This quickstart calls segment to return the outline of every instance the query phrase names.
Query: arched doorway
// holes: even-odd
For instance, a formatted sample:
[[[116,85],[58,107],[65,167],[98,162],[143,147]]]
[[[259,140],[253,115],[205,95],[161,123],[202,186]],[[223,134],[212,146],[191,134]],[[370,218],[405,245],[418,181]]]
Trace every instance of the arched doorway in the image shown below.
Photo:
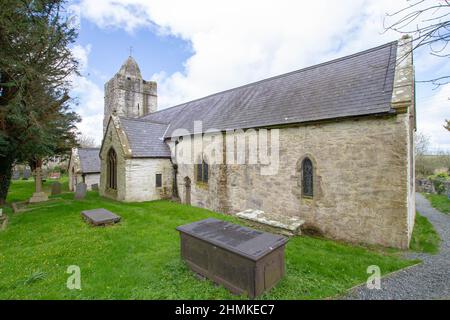
[[[185,204],[191,205],[191,181],[189,177],[185,177],[184,179],[185,183]]]

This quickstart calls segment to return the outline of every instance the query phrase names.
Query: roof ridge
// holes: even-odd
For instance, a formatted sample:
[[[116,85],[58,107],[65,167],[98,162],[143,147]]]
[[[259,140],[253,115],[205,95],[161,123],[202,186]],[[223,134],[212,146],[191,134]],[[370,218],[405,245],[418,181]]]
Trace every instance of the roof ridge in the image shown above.
[[[170,124],[168,123],[160,122],[152,120],[143,119],[142,117],[137,118],[121,117],[119,116],[120,119],[123,120],[121,119],[132,121],[137,121],[145,123],[150,123],[155,124],[164,125],[166,126]]]
[[[174,108],[183,106],[180,111],[181,112],[188,104],[228,92],[243,88],[248,87],[265,82],[285,77],[294,74],[302,72],[323,66],[352,58],[375,51],[392,45],[397,44],[397,40],[381,45],[348,55],[330,60],[317,64],[285,73],[277,75],[246,84],[225,90],[210,94],[206,96],[175,105],[171,107],[167,108],[151,113],[152,114]]]

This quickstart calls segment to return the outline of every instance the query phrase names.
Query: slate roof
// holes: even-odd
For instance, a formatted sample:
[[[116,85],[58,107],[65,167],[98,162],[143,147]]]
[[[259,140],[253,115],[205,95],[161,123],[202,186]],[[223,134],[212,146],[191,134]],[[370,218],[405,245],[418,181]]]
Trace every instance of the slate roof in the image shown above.
[[[193,132],[193,121],[203,121],[203,132],[209,129],[221,130],[270,126],[307,122],[356,116],[390,113],[396,59],[397,41],[341,58],[218,93],[154,113],[140,118],[147,121],[164,121],[171,124],[165,135],[166,138],[170,137],[175,129],[183,128]]]
[[[78,148],[78,155],[80,160],[80,164],[82,173],[100,173],[100,160],[99,155],[100,149],[98,148]]]
[[[173,107],[154,112],[147,115],[141,117],[140,119],[158,123],[164,123],[168,124],[173,121],[178,114],[178,113],[182,111],[184,107],[184,105],[181,105]]]
[[[167,124],[157,123],[141,120],[143,119],[133,119],[120,117],[120,123],[127,136],[132,152],[132,156],[137,158],[142,157],[170,158],[171,154],[168,146],[162,139],[168,126]]]

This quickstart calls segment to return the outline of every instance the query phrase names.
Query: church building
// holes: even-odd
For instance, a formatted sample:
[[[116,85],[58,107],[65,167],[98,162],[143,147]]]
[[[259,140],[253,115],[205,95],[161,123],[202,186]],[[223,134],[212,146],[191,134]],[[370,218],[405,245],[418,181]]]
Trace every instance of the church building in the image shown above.
[[[85,183],[87,187],[87,190],[93,190],[92,185],[99,185],[100,175],[100,169],[99,148],[73,148],[70,157],[68,165],[69,187],[69,191],[75,191],[77,183]]]
[[[414,139],[415,125],[414,72],[410,38],[405,37],[400,40],[344,57],[214,94],[162,110],[157,110],[157,83],[143,79],[137,62],[130,56],[114,77],[105,84],[104,136],[100,150],[100,195],[125,202],[177,198],[183,203],[233,215],[246,210],[258,210],[304,221],[303,227],[317,232],[327,237],[355,243],[375,244],[408,249],[415,218],[414,177]]]

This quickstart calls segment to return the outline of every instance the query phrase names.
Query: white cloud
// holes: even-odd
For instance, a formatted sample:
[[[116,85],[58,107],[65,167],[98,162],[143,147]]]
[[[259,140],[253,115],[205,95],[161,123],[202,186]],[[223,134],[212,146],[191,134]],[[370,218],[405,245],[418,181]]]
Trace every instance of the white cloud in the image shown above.
[[[72,48],[72,52],[80,63],[81,76],[72,76],[73,89],[71,94],[77,98],[79,104],[75,109],[78,114],[82,117],[82,122],[78,124],[78,128],[84,135],[92,137],[95,139],[97,144],[100,144],[102,138],[103,126],[103,108],[104,104],[103,99],[103,89],[98,86],[83,74],[87,72],[88,66],[88,58],[92,47],[90,44],[86,46],[77,45]]]
[[[444,119],[450,119],[450,83],[438,88],[436,92],[431,96],[426,96],[417,100],[418,104],[417,110],[418,120],[418,131],[422,132],[431,137],[431,150],[434,151],[450,150],[450,133],[443,127],[444,123]]]
[[[79,4],[82,17],[92,21],[102,28],[121,28],[130,32],[138,28],[148,28],[153,32],[175,35],[190,42],[194,52],[192,56],[184,62],[184,70],[168,75],[162,70],[152,77],[158,81],[159,108],[167,107],[212,93],[342,56],[372,47],[399,38],[398,34],[390,32],[383,33],[383,19],[387,12],[393,12],[405,6],[406,2],[387,0],[298,1],[236,0],[220,1],[200,0],[196,1],[174,0],[106,0],[96,1],[80,0]],[[419,124],[424,123],[424,127],[431,128],[432,124],[427,122],[443,116],[442,111],[437,111],[436,118],[419,119]],[[418,62],[418,68],[425,72],[436,65]],[[433,131],[437,139],[443,139],[443,135]]]
[[[79,2],[79,11],[83,18],[89,19],[95,22],[99,26],[103,28],[122,28],[130,32],[140,27],[151,25],[151,21],[145,11],[145,1],[128,1],[106,0],[84,1],[85,0]]]
[[[82,46],[78,44],[71,49],[72,53],[77,60],[78,60],[79,64],[80,71],[83,72],[87,70],[88,64],[88,57],[91,51],[92,46],[89,44],[85,47]]]

